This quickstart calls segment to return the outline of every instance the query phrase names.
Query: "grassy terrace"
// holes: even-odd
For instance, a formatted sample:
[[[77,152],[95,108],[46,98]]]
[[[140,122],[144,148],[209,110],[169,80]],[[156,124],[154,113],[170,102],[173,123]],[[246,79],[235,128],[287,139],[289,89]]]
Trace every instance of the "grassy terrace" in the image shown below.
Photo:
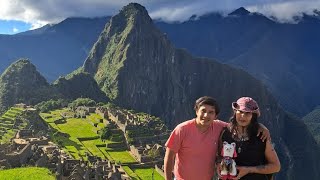
[[[43,168],[33,167],[30,167],[26,168],[19,168],[4,170],[0,170],[0,179],[3,180],[55,180],[55,176],[48,170],[50,169]]]
[[[17,116],[21,115],[23,110],[22,108],[18,108],[12,107],[4,114],[0,117],[0,141],[1,143],[5,143],[9,142],[12,137],[14,136],[18,129],[25,127],[28,124],[25,122],[23,122],[20,126],[15,129],[13,127],[14,124]]]
[[[133,180],[147,180],[151,179],[158,180],[164,180],[164,178],[153,168],[137,168],[132,170],[127,166],[123,166],[123,168],[127,173]],[[152,177],[153,175],[153,179]]]
[[[76,159],[84,158],[82,159],[86,160],[85,152],[88,152],[92,154],[100,157],[106,159],[112,160],[116,162],[120,162],[124,165],[124,169],[132,179],[137,180],[152,179],[152,172],[154,179],[163,180],[162,176],[155,171],[153,171],[153,168],[139,169],[130,169],[130,167],[125,165],[128,164],[137,163],[127,150],[123,149],[114,149],[106,147],[106,143],[124,143],[124,142],[115,140],[113,141],[107,140],[103,142],[102,141],[97,133],[103,127],[107,120],[102,118],[100,115],[94,113],[89,115],[85,118],[73,118],[68,109],[61,109],[59,110],[52,111],[49,113],[40,113],[40,115],[51,127],[57,131],[57,132],[51,135],[55,141],[63,147],[66,152],[67,152]],[[61,114],[65,114],[69,112],[70,118],[63,119]]]
[[[60,110],[56,110],[49,113],[40,113],[41,117],[53,128],[59,132],[64,133],[62,134],[56,133],[51,135],[58,144],[62,145],[67,152],[76,159],[80,159],[81,158],[86,159],[85,153],[87,152],[105,159],[113,160],[117,162],[126,163],[136,163],[135,159],[130,155],[128,151],[124,150],[118,150],[114,149],[106,148],[106,143],[120,143],[111,141],[102,142],[102,141],[97,133],[104,125],[105,120],[98,114],[91,114],[85,118],[68,118],[61,122],[57,122],[62,119],[61,114],[68,113],[68,109],[62,109]],[[103,122],[100,122],[102,118]]]
[[[165,179],[153,168],[142,168],[144,169],[140,168],[142,169],[133,169],[134,172],[138,175],[140,179],[144,180],[144,179],[148,180],[146,179],[162,180]],[[153,175],[153,179],[152,177]]]

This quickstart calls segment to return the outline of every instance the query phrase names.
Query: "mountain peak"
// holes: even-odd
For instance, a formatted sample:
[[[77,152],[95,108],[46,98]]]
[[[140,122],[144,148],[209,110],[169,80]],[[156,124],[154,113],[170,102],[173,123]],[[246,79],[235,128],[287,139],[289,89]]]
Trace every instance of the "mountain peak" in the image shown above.
[[[3,74],[5,74],[6,71],[11,74],[12,73],[21,73],[19,72],[26,70],[24,69],[28,69],[28,71],[34,71],[32,72],[36,71],[36,67],[31,63],[29,59],[26,59],[22,58],[18,60],[10,65],[7,69]]]
[[[249,14],[252,13],[243,7],[241,7],[237,9],[229,14],[229,15],[244,16]]]
[[[12,80],[16,83],[22,82],[20,83],[25,83],[27,82],[31,84],[35,82],[36,82],[36,84],[44,85],[44,86],[48,85],[47,81],[46,80],[37,70],[34,64],[31,63],[29,59],[26,59],[22,58],[18,60],[10,65],[3,73],[0,78],[0,81],[7,80]],[[34,80],[35,81],[31,83],[32,80]],[[1,83],[0,85],[1,87]]]
[[[126,15],[124,16],[128,18],[133,16],[138,17],[138,16],[149,17],[148,13],[145,7],[137,3],[129,3],[129,4],[123,7],[119,14]]]
[[[128,48],[131,41],[138,39],[145,39],[142,37],[149,36],[152,32],[156,31],[152,20],[148,14],[147,10],[141,5],[137,3],[131,3],[122,8],[122,9],[117,15],[113,16],[101,34],[98,40],[92,49],[88,57],[85,62],[84,67],[84,71],[93,74],[97,71],[98,65],[102,59],[109,59],[108,61],[111,62],[111,61],[116,62],[114,59],[119,59],[117,67],[120,68],[122,63],[126,56],[122,56],[123,52],[124,54]],[[107,55],[103,58],[101,57],[106,53]],[[103,79],[107,77],[99,77]]]
[[[3,73],[0,77],[0,112],[11,106],[16,103],[20,103],[22,102],[28,104],[34,104],[41,101],[52,94],[49,90],[49,85],[44,77],[37,71],[35,66],[27,59],[20,59],[9,66]]]

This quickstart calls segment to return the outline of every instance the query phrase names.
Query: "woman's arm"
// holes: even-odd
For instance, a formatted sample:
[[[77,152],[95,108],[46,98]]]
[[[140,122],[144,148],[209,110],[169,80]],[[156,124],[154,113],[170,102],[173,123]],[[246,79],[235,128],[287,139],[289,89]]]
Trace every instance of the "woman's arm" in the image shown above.
[[[246,166],[238,167],[237,168],[239,171],[237,178],[240,178],[244,176],[249,173],[266,174],[270,174],[274,173],[279,172],[281,167],[280,162],[277,155],[276,151],[274,149],[272,144],[270,140],[267,140],[266,144],[265,155],[267,162],[267,164],[258,166],[254,166],[250,167]]]
[[[267,174],[269,174],[279,172],[281,167],[280,162],[278,158],[277,154],[270,140],[267,140],[266,145],[265,154],[267,162],[267,164],[266,165],[258,166],[252,168],[252,173]]]
[[[174,165],[174,158],[176,153],[174,151],[167,147],[166,150],[166,152],[164,160],[164,169],[165,179],[168,180],[172,180],[172,173]]]

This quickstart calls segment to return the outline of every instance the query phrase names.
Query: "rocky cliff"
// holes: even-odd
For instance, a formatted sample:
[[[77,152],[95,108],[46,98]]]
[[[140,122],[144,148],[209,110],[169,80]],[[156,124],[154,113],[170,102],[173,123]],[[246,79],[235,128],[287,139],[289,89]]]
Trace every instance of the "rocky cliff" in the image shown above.
[[[221,105],[222,111],[220,118],[227,119],[231,112],[231,102],[242,96],[250,96],[256,99],[261,106],[263,116],[261,120],[271,131],[279,155],[282,163],[282,170],[278,175],[279,179],[299,179],[304,178],[315,179],[320,178],[318,170],[320,168],[318,150],[315,141],[303,123],[294,119],[284,112],[262,83],[243,71],[205,58],[195,58],[183,50],[174,48],[164,33],[160,32],[153,24],[145,8],[134,2],[123,8],[118,15],[114,16],[107,25],[84,63],[83,70],[91,74],[97,80],[98,84],[107,95],[111,99],[117,104],[128,109],[133,109],[146,112],[161,117],[172,128],[178,123],[195,116],[192,109],[194,101],[200,96],[207,95],[215,97]],[[304,166],[307,161],[310,166]]]

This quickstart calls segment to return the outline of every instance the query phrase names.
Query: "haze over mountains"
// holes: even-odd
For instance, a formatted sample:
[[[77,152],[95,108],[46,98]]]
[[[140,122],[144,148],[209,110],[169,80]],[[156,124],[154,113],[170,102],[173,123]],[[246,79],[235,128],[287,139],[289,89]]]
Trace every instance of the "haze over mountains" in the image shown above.
[[[261,122],[270,129],[282,164],[282,170],[278,175],[279,179],[320,179],[319,148],[303,122],[290,116],[278,105],[277,101],[269,92],[265,85],[244,71],[219,63],[217,59],[199,58],[194,57],[184,50],[175,48],[175,41],[170,42],[170,33],[165,34],[157,28],[165,25],[154,24],[143,6],[132,3],[122,9],[119,14],[113,17],[105,27],[92,48],[83,66],[75,71],[65,78],[61,78],[54,84],[49,86],[46,82],[42,83],[53,96],[66,98],[75,95],[71,98],[82,97],[87,97],[91,95],[101,95],[101,91],[113,102],[120,106],[130,109],[146,112],[161,117],[171,128],[178,123],[194,116],[192,108],[194,100],[200,96],[209,95],[216,97],[222,108],[220,118],[227,119],[231,112],[230,103],[241,96],[252,96],[261,104],[262,114]],[[0,78],[0,99],[8,96],[8,91],[16,91],[15,88],[31,88],[33,80],[29,83],[31,87],[20,86],[21,83],[15,84],[12,89],[7,88],[7,84],[14,84],[16,77],[28,77],[33,74],[37,74],[38,79],[43,79],[27,61],[21,60],[11,66],[28,67],[33,73],[9,73],[11,68],[7,69]],[[198,31],[194,40],[205,32]],[[82,87],[93,87],[81,92]],[[22,101],[16,97],[13,102]],[[34,94],[27,97],[32,99]],[[79,90],[79,93],[71,93]],[[72,80],[76,83],[67,82]],[[265,21],[269,23],[270,19]],[[60,84],[65,86],[58,86]]]

